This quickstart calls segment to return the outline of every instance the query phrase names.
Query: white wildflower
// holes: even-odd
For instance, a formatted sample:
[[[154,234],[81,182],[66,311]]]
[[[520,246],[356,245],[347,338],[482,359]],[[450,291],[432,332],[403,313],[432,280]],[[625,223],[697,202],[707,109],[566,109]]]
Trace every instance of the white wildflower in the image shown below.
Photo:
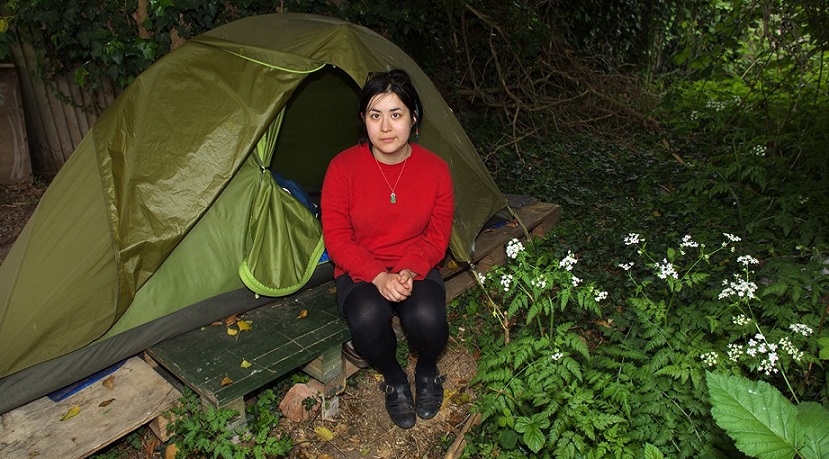
[[[711,366],[715,366],[718,362],[718,356],[716,352],[712,351],[712,352],[705,353],[701,355],[700,356],[701,360],[707,365],[710,367]]]
[[[517,238],[513,238],[508,244],[506,248],[506,253],[508,257],[514,259],[519,255],[517,254],[521,252],[525,249],[523,245]]]
[[[776,353],[769,353],[768,358],[760,361],[758,368],[758,370],[768,375],[779,372],[778,368],[776,367],[776,363],[778,359]]]
[[[600,302],[608,297],[608,292],[606,291],[601,291],[597,292],[594,298],[596,302]]]
[[[623,269],[623,270],[628,271],[634,266],[634,262],[631,262],[627,263],[620,264],[617,266]]]
[[[763,157],[766,155],[767,147],[763,145],[757,145],[752,148],[752,153],[757,156]]]
[[[739,357],[744,354],[744,346],[737,344],[732,343],[728,345],[728,349],[727,354],[730,360],[735,362],[738,361]]]
[[[693,240],[691,236],[689,235],[685,235],[682,240],[680,247],[684,247],[695,248],[699,246],[699,244]]]
[[[793,332],[798,333],[805,337],[813,333],[813,329],[807,325],[797,323],[799,324],[791,324],[789,327]]]
[[[729,240],[727,241],[733,242],[737,242],[741,241],[741,238],[737,236],[727,233],[721,233]]]
[[[744,326],[750,323],[751,323],[752,319],[748,317],[744,314],[739,314],[739,315],[732,317],[732,323],[739,326]]]
[[[632,245],[637,244],[641,241],[644,241],[644,239],[640,239],[640,235],[637,233],[630,233],[626,236],[624,241],[625,245]]]
[[[787,353],[792,359],[796,361],[800,361],[803,357],[804,353],[795,347],[794,345],[788,337],[783,337],[778,342],[780,349]]]
[[[755,283],[742,279],[737,275],[735,273],[734,277],[736,281],[729,282],[723,280],[723,284],[729,286],[722,290],[718,297],[719,299],[723,299],[734,296],[741,298],[755,298],[754,294],[758,287]]]
[[[751,264],[759,264],[758,260],[749,255],[744,255],[737,258],[737,262],[746,266],[747,266]]]
[[[513,276],[510,274],[503,274],[500,282],[504,289],[504,292],[509,292],[509,289],[513,280]]]
[[[667,259],[663,259],[662,264],[656,263],[654,268],[657,268],[657,276],[661,279],[666,279],[669,277],[673,277],[674,279],[678,279],[678,274],[675,269],[672,263],[668,262]]]
[[[542,276],[538,276],[537,278],[532,280],[531,282],[531,286],[532,286],[539,289],[544,289],[546,286],[546,279]]]
[[[573,275],[571,281],[573,287],[577,287],[581,282],[583,280],[577,277],[578,276]]]
[[[568,250],[568,254],[565,258],[560,261],[559,266],[561,268],[563,268],[568,271],[571,271],[573,266],[579,261],[573,256],[572,251]]]
[[[551,355],[551,360],[556,361],[560,360],[564,356],[562,352],[558,351],[557,351]]]

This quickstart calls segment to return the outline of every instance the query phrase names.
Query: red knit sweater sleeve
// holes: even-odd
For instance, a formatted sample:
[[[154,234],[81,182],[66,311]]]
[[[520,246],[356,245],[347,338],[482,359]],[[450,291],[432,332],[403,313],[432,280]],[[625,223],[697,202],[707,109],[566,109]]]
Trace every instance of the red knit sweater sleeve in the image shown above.
[[[326,172],[321,193],[321,217],[324,241],[329,255],[335,264],[335,277],[347,272],[355,280],[370,282],[380,273],[386,269],[383,263],[372,255],[368,248],[359,244],[356,240],[353,226],[351,222],[351,206],[359,179],[353,172],[359,166],[349,164],[350,159],[358,162],[359,156],[353,152],[357,146],[343,152],[332,160]]]

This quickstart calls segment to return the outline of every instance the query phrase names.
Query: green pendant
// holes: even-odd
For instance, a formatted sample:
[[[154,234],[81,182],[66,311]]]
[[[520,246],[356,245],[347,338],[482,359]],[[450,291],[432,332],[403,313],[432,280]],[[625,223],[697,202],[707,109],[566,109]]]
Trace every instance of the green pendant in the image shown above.
[[[394,192],[392,192],[390,196],[390,201],[392,204],[396,203],[396,196]]]

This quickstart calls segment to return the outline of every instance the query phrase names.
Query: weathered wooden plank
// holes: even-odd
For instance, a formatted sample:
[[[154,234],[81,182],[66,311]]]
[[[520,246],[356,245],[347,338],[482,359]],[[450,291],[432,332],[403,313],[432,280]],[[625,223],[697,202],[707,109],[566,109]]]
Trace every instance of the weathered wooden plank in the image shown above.
[[[111,375],[111,385],[99,381],[58,402],[43,397],[0,416],[0,457],[6,458],[71,459],[87,457],[116,440],[157,418],[174,405],[181,395],[178,390],[165,380],[140,358],[134,357],[129,359]],[[60,419],[76,404],[80,409],[77,415],[64,421]]]
[[[243,317],[253,328],[249,331],[243,331],[234,336],[228,335],[226,326],[204,327],[165,341],[148,349],[148,354],[214,406],[222,408],[232,403],[238,404],[238,400],[283,375],[306,364],[331,349],[339,346],[350,338],[348,328],[338,315],[332,284],[326,284],[245,313]],[[243,360],[252,365],[242,369]],[[226,377],[233,383],[221,385]]]

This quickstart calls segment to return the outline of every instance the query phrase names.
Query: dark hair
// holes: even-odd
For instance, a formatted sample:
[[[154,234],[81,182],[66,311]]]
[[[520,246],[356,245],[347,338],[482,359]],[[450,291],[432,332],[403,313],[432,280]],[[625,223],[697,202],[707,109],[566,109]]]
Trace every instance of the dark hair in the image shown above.
[[[377,95],[390,92],[396,95],[409,110],[415,120],[411,130],[415,131],[419,127],[423,115],[421,102],[408,73],[401,69],[394,69],[387,72],[373,72],[369,73],[367,80],[360,94],[358,115],[362,129],[359,141],[362,145],[368,141],[368,134],[366,129],[364,116],[372,99]]]

